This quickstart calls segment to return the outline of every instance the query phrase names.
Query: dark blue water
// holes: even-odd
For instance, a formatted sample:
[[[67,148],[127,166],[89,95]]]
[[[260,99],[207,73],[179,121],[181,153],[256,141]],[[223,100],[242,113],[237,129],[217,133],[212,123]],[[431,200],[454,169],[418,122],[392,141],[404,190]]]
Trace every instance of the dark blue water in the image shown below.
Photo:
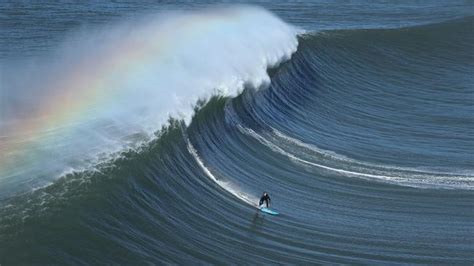
[[[236,96],[217,94],[196,104],[196,113],[189,122],[174,118],[161,128],[156,124],[156,136],[137,149],[124,149],[116,159],[104,159],[87,168],[56,177],[28,176],[29,180],[55,179],[50,185],[2,195],[0,203],[0,264],[194,264],[199,263],[234,264],[447,264],[472,265],[474,260],[474,5],[472,1],[436,1],[421,3],[342,3],[301,1],[297,2],[255,2],[303,31],[297,36],[298,46],[290,58],[268,71],[272,82],[257,88],[248,86]],[[0,3],[0,54],[3,77],[12,65],[45,60],[58,48],[80,41],[73,32],[88,32],[105,25],[117,25],[124,21],[135,21],[145,14],[183,10],[200,10],[212,7],[217,3],[127,3],[119,2],[86,4],[30,3]],[[281,213],[278,217],[258,212],[255,206],[262,191],[269,191],[273,207]],[[15,179],[4,177],[2,185],[15,183]],[[8,92],[8,82],[3,82],[3,93]],[[18,169],[32,167],[21,164]]]

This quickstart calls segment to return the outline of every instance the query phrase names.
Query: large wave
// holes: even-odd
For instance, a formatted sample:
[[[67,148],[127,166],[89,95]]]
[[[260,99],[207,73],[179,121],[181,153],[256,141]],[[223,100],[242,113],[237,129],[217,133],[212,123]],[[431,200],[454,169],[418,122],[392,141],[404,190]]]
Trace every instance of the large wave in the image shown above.
[[[11,71],[2,85],[2,103],[0,159],[0,188],[3,196],[14,187],[42,185],[64,172],[89,168],[109,155],[122,150],[135,147],[153,137],[153,133],[166,123],[170,116],[189,120],[198,99],[206,99],[215,94],[234,96],[243,89],[244,85],[257,88],[270,82],[266,69],[290,57],[297,47],[296,29],[261,8],[241,6],[196,12],[164,14],[146,17],[139,22],[116,24],[100,30],[82,32],[71,38],[80,42],[74,45],[69,41],[56,53],[45,59],[40,68],[21,66]]]
[[[48,152],[55,150],[65,152],[54,165],[63,166],[63,158],[85,150],[99,139],[112,142],[116,148],[130,142],[139,147],[122,150],[115,159],[92,161],[93,166],[65,174],[49,186],[0,201],[0,262],[15,264],[34,261],[60,264],[66,261],[80,264],[193,263],[197,261],[219,264],[231,262],[242,264],[251,262],[300,264],[317,263],[385,264],[389,263],[468,264],[472,262],[473,220],[472,133],[472,65],[471,18],[411,28],[383,30],[359,30],[319,32],[297,37],[294,29],[265,11],[252,8],[232,8],[219,15],[213,11],[183,15],[158,22],[159,29],[167,29],[167,22],[175,28],[187,29],[187,18],[212,19],[205,34],[185,30],[185,36],[170,30],[170,35],[187,41],[169,49],[181,51],[175,59],[184,64],[171,64],[171,58],[141,53],[153,73],[142,69],[129,76],[120,71],[112,76],[122,97],[105,98],[110,105],[100,105],[87,117],[75,117],[77,124],[64,118],[62,127],[80,130],[64,139],[58,139],[59,125],[47,122],[48,127],[34,127],[31,133],[42,132],[33,146],[41,154],[45,138],[65,142],[63,146],[46,145]],[[254,209],[258,196],[265,190],[271,192],[272,206],[282,214],[271,218]],[[11,173],[21,174],[20,164],[15,164],[3,179],[3,186],[23,183]],[[51,159],[29,158],[40,163],[26,170],[32,172]],[[86,59],[101,65],[103,55],[99,52]],[[117,27],[118,34],[107,35],[113,40],[131,27]],[[149,134],[146,127],[163,125],[155,134]],[[209,98],[223,81],[226,89]],[[268,67],[288,58],[292,58],[267,72]],[[153,95],[157,87],[171,89]],[[107,145],[97,145],[97,151],[107,150]],[[117,51],[110,43],[104,42],[104,47]],[[252,90],[262,84],[268,85],[266,89]],[[95,68],[78,73],[94,74]],[[260,35],[262,29],[276,34]],[[155,28],[144,26],[143,33]],[[2,146],[2,151],[11,150],[10,146]],[[208,45],[217,50],[207,52]]]

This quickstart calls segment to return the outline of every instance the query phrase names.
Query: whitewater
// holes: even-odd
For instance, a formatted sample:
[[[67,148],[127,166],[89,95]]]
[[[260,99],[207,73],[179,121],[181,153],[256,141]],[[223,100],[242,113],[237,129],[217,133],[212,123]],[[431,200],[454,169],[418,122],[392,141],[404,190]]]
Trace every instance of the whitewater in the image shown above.
[[[271,83],[266,69],[289,59],[297,47],[296,28],[285,23],[270,13],[261,8],[242,6],[184,13],[180,12],[158,15],[149,15],[137,21],[110,26],[91,32],[77,33],[71,38],[80,42],[71,44],[67,40],[60,51],[50,55],[53,59],[43,59],[47,63],[37,70],[38,62],[29,62],[17,67],[15,72],[2,83],[2,102],[0,186],[4,192],[13,189],[30,189],[44,184],[67,173],[91,168],[102,161],[109,160],[119,152],[127,149],[139,147],[154,137],[154,133],[166,124],[170,117],[176,117],[189,122],[198,101],[205,101],[213,95],[235,96],[246,87],[259,88]]]

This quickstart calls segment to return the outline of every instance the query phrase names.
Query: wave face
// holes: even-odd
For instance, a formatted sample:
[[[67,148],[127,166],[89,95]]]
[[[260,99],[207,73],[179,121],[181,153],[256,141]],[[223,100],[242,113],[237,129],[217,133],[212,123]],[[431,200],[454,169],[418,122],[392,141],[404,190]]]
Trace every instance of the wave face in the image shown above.
[[[277,3],[269,6],[285,19],[305,29],[304,34],[261,8],[235,7],[188,13],[165,13],[151,23],[138,22],[116,25],[93,34],[86,42],[72,48],[68,42],[44,71],[32,71],[33,81],[18,82],[11,74],[4,84],[20,87],[7,95],[18,102],[2,110],[0,147],[2,163],[0,179],[0,264],[42,263],[47,264],[227,263],[360,264],[472,264],[474,251],[474,160],[474,104],[474,45],[473,18],[454,7],[430,5],[431,16],[415,10],[427,10],[426,5],[409,7],[382,5],[362,23],[361,7],[348,7],[343,11],[353,15],[354,21],[341,23],[336,8],[319,9],[322,15],[321,27],[313,27],[315,17],[306,10],[316,10],[311,2],[306,8]],[[82,77],[87,85],[111,67],[116,71],[97,83],[108,92],[115,91],[120,96],[108,97],[105,105],[88,86],[67,89],[65,116],[54,123],[49,115],[60,111],[57,94],[68,86],[50,86],[48,73],[59,69],[64,77]],[[37,112],[39,117],[30,118],[21,88],[39,80],[45,83],[46,96],[31,107],[42,111],[47,103],[54,103],[52,111]],[[261,191],[268,191],[279,216],[268,216],[255,209]],[[148,36],[156,30],[170,45],[165,57],[153,43],[163,39]],[[123,49],[132,52],[139,60],[113,60]],[[407,19],[399,28],[387,14],[397,14]],[[86,103],[88,113],[73,103],[80,95]],[[22,131],[15,122],[39,121]],[[101,47],[84,58],[89,44]],[[125,43],[119,48],[113,45],[118,38]],[[2,72],[15,74],[17,69],[6,70],[2,64]],[[29,140],[30,145],[11,144]],[[379,16],[380,25],[370,21]],[[128,30],[139,27],[138,34]]]

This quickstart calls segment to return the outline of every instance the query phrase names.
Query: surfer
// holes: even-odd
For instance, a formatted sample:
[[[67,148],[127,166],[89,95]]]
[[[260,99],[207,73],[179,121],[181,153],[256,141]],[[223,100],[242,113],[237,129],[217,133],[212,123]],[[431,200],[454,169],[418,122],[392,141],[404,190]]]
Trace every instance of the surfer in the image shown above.
[[[266,206],[268,209],[269,204],[271,201],[271,200],[267,192],[263,192],[263,194],[261,198],[260,197],[259,205],[259,209],[265,200]]]

